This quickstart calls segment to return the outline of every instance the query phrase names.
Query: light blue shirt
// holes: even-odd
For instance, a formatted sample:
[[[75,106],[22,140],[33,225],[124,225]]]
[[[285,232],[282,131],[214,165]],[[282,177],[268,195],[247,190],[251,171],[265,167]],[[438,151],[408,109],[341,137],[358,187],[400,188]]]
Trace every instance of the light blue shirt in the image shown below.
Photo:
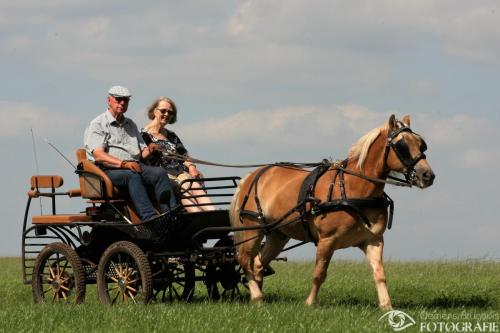
[[[124,117],[123,122],[118,122],[108,110],[92,120],[90,124],[85,131],[84,138],[84,142],[87,155],[90,160],[94,160],[92,153],[94,149],[101,148],[109,154],[121,160],[132,160],[139,161],[141,156],[141,151],[147,147],[142,137],[136,124],[129,118]]]

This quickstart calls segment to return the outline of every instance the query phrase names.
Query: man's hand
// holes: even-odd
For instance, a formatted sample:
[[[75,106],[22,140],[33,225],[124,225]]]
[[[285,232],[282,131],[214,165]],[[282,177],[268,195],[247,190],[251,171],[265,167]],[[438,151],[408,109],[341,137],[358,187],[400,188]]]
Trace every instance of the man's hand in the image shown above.
[[[121,164],[121,168],[124,169],[128,169],[132,171],[137,173],[141,173],[142,171],[142,169],[139,163],[134,161],[123,161]]]

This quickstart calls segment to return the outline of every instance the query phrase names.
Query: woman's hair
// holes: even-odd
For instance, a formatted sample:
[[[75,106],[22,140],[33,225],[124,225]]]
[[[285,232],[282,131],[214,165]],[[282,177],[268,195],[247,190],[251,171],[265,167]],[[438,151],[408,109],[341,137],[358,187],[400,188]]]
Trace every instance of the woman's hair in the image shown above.
[[[177,108],[174,102],[170,98],[161,96],[163,97],[158,97],[149,107],[147,110],[147,115],[150,120],[154,120],[154,112],[155,110],[158,106],[161,101],[165,101],[169,103],[171,106],[173,111],[173,115],[171,119],[170,120],[169,124],[172,124],[176,122],[177,118]]]

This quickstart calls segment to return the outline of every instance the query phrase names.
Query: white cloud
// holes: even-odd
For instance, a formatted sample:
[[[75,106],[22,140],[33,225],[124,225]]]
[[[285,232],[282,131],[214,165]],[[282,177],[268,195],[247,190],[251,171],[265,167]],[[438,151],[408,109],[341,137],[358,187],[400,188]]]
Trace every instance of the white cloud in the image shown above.
[[[195,122],[187,125],[178,125],[176,131],[189,145],[201,152],[222,147],[237,154],[242,151],[257,159],[265,153],[266,157],[276,153],[282,156],[292,156],[314,154],[320,158],[330,156],[334,158],[344,158],[348,149],[359,137],[373,128],[383,125],[393,112],[380,112],[356,105],[340,105],[342,106],[320,107],[309,106],[281,108],[272,110],[239,112],[228,117]],[[498,135],[493,129],[494,125],[482,118],[463,115],[457,115],[450,117],[425,114],[411,115],[412,128],[426,139],[429,147],[428,155],[439,158],[445,164],[451,164],[454,169],[490,168],[500,162],[500,154],[496,145]],[[395,113],[398,118],[402,118],[404,114]]]
[[[71,71],[100,80],[116,79],[140,84],[146,80],[151,83],[175,82],[183,93],[222,98],[229,96],[243,96],[263,83],[282,87],[282,98],[295,96],[303,91],[341,91],[346,94],[368,91],[390,85],[400,64],[413,55],[421,46],[423,40],[436,45],[456,57],[482,62],[500,60],[500,28],[495,19],[500,13],[500,5],[491,2],[469,3],[423,1],[402,3],[391,1],[314,1],[295,0],[270,2],[257,0],[238,2],[229,7],[225,2],[205,4],[187,1],[180,4],[167,2],[148,7],[125,2],[117,10],[112,3],[100,6],[96,3],[51,1],[46,9],[27,0],[17,5],[4,6],[6,16],[26,19],[10,20],[1,34],[0,46],[4,52],[23,57],[37,66],[59,72]],[[420,96],[434,93],[438,88],[436,83],[429,80],[418,79],[407,91]]]
[[[196,137],[204,137],[202,144],[210,145],[223,141],[238,144],[242,143],[267,145],[272,143],[279,144],[286,144],[290,147],[307,147],[313,145],[325,148],[331,145],[333,140],[339,139],[346,134],[350,137],[363,134],[363,129],[367,130],[376,127],[372,124],[382,125],[388,118],[388,114],[374,112],[360,106],[352,105],[343,105],[345,106],[319,107],[310,106],[281,108],[273,110],[253,111],[243,111],[222,119],[213,119],[202,122],[197,122],[187,125],[181,125],[179,131],[182,131],[183,135],[194,141]]]
[[[368,51],[367,59],[376,51],[388,56],[419,42],[424,34],[440,38],[448,50],[464,50],[498,54],[496,43],[492,43],[500,33],[500,29],[496,23],[500,10],[500,4],[491,1],[473,2],[440,1],[424,1],[399,3],[392,1],[358,1],[354,2],[336,1],[314,1],[294,0],[268,2],[270,1],[243,1],[231,9],[223,2],[208,5],[186,3],[185,7],[199,7],[198,11],[190,11],[181,16],[175,15],[183,6],[167,3],[158,4],[153,7],[137,6],[132,3],[121,3],[122,10],[114,10],[114,22],[108,22],[110,30],[115,38],[111,44],[115,51],[143,44],[147,35],[150,42],[159,45],[171,43],[182,45],[194,41],[202,46],[217,43],[240,45],[294,44],[310,46],[315,44],[325,49],[347,49]],[[21,27],[38,27],[41,31],[52,32],[58,31],[65,34],[80,36],[88,31],[95,31],[96,25],[87,23],[99,21],[113,7],[112,3],[99,8],[98,3],[53,1],[41,4],[31,1],[23,1],[20,5],[12,4],[1,7],[5,17],[12,20],[12,32]],[[209,10],[212,15],[209,24],[201,13]],[[76,16],[76,11],[86,8],[85,14]],[[24,14],[29,20],[14,20]],[[92,39],[73,42],[94,42]],[[103,38],[100,34],[93,38]],[[90,50],[79,49],[85,53]]]
[[[418,114],[417,118],[420,126],[424,128],[426,133],[425,136],[429,138],[435,144],[443,148],[458,147],[462,152],[470,148],[489,147],[492,145],[496,146],[496,143],[499,138],[499,134],[496,128],[498,125],[493,122],[489,119],[478,116],[459,114],[449,116],[445,115],[436,115],[435,114]]]
[[[445,50],[454,56],[471,61],[483,63],[491,63],[500,64],[500,46],[497,41],[500,40],[500,27],[498,23],[500,19],[500,6],[499,2],[485,1],[479,2],[471,2],[463,8],[459,7],[455,8],[448,7],[441,13],[440,22],[435,22],[437,32],[443,40]]]
[[[297,0],[280,2],[256,1],[245,1],[228,22],[227,28],[230,35],[238,37],[246,43],[290,43],[307,46],[320,45],[330,54],[346,53],[351,54],[363,53],[368,61],[376,57],[377,63],[386,66],[385,71],[389,71],[398,54],[404,53],[410,56],[420,48],[423,41],[429,39],[451,56],[474,62],[499,64],[500,54],[500,24],[500,3],[493,1],[458,2],[453,0],[445,1],[414,1],[396,2],[391,0],[383,1],[315,1],[313,5],[308,1]]]
[[[75,129],[81,129],[83,125],[81,119],[77,116],[66,113],[50,111],[42,108],[38,108],[30,103],[24,102],[0,101],[0,119],[3,119],[0,123],[0,137],[5,138],[20,138],[29,135],[31,128],[38,135],[54,137],[73,137],[75,133]]]

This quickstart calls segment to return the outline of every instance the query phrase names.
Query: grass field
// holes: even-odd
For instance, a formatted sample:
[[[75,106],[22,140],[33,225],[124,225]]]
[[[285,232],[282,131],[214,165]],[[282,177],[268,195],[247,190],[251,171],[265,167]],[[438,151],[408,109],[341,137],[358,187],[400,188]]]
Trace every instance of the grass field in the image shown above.
[[[383,312],[377,308],[377,297],[370,270],[365,263],[348,261],[332,262],[327,279],[319,295],[319,306],[307,307],[303,304],[311,284],[312,262],[273,263],[276,274],[265,279],[265,305],[255,306],[243,301],[208,302],[204,296],[203,285],[198,283],[195,300],[191,303],[156,304],[144,306],[104,306],[98,303],[95,286],[88,286],[86,301],[84,305],[36,305],[32,303],[31,286],[21,284],[20,258],[2,258],[0,262],[2,269],[0,275],[0,331],[5,332],[265,332],[393,332],[386,320],[378,321]],[[416,324],[403,332],[420,332],[419,322],[425,319],[454,315],[460,318],[490,318],[498,324],[500,313],[500,262],[460,261],[452,262],[393,262],[385,263],[389,289],[395,309],[404,311],[416,320]]]

